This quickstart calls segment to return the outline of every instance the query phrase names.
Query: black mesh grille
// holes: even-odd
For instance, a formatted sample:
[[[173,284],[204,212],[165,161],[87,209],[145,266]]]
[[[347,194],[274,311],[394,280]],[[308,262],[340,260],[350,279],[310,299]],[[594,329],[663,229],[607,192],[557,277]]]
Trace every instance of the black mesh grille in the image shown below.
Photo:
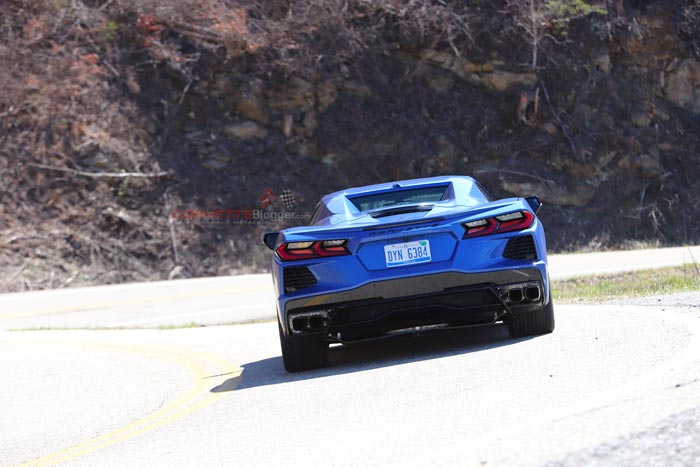
[[[533,260],[537,258],[536,248],[532,236],[523,236],[511,238],[507,243],[506,247],[503,254],[503,257],[508,259],[525,260]]]
[[[303,266],[301,267],[288,267],[283,269],[283,280],[285,292],[293,292],[316,284],[317,280],[307,267]]]

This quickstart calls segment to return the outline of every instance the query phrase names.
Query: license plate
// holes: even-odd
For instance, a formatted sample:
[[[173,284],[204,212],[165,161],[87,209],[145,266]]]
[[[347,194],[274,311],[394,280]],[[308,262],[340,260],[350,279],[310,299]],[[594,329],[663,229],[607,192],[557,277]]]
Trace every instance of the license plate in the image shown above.
[[[420,240],[418,241],[394,244],[384,246],[385,259],[387,268],[422,263],[426,263],[431,261],[431,254],[429,240]]]

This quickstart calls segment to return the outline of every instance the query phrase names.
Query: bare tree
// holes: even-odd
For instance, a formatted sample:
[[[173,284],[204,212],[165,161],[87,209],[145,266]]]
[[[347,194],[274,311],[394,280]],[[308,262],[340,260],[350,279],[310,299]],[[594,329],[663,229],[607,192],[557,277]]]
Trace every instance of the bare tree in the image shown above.
[[[603,0],[588,1],[580,0],[507,0],[507,12],[512,15],[516,24],[523,32],[529,42],[531,51],[531,65],[533,69],[537,68],[541,47],[544,40],[548,38],[553,39],[556,32],[565,32],[570,21],[592,14],[606,14],[605,6],[607,2]]]

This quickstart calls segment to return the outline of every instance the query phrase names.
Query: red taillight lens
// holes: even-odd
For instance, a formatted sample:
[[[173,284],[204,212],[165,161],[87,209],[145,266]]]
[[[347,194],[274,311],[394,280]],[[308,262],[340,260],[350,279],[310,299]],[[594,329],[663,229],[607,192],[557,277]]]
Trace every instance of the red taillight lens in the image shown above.
[[[462,224],[466,231],[464,238],[469,238],[476,237],[498,233],[508,232],[522,230],[530,227],[535,219],[534,215],[527,211],[517,211],[515,212],[494,217],[469,222]]]
[[[314,250],[318,255],[323,257],[344,255],[349,253],[345,246],[346,240],[329,240],[325,241],[316,242],[314,246]]]
[[[497,229],[498,232],[506,232],[522,230],[528,228],[532,225],[534,219],[534,215],[527,211],[518,212],[496,217],[500,224]]]
[[[488,235],[494,233],[499,223],[492,218],[486,218],[488,219],[483,219],[466,223],[462,225],[467,229],[466,237],[475,237],[479,236]]]
[[[346,255],[350,253],[345,246],[346,240],[326,240],[324,241],[290,242],[281,244],[276,251],[279,258],[284,261],[289,261],[309,259],[334,256]]]
[[[314,242],[290,242],[281,244],[276,250],[278,257],[284,261],[289,261],[307,259],[315,258],[316,254],[313,249]]]

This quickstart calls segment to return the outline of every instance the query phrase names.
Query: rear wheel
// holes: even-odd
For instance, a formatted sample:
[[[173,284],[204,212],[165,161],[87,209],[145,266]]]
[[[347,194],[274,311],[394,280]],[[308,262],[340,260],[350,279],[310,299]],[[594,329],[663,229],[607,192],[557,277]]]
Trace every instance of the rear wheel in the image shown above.
[[[545,334],[551,333],[554,329],[555,325],[553,306],[553,302],[550,295],[548,304],[538,309],[528,311],[517,314],[507,321],[507,325],[510,336],[514,338]]]
[[[285,336],[282,330],[281,326],[278,321],[279,334],[283,361],[285,369],[289,372],[296,372],[320,368],[328,365],[328,344],[325,340],[323,334],[305,335],[293,335]]]

